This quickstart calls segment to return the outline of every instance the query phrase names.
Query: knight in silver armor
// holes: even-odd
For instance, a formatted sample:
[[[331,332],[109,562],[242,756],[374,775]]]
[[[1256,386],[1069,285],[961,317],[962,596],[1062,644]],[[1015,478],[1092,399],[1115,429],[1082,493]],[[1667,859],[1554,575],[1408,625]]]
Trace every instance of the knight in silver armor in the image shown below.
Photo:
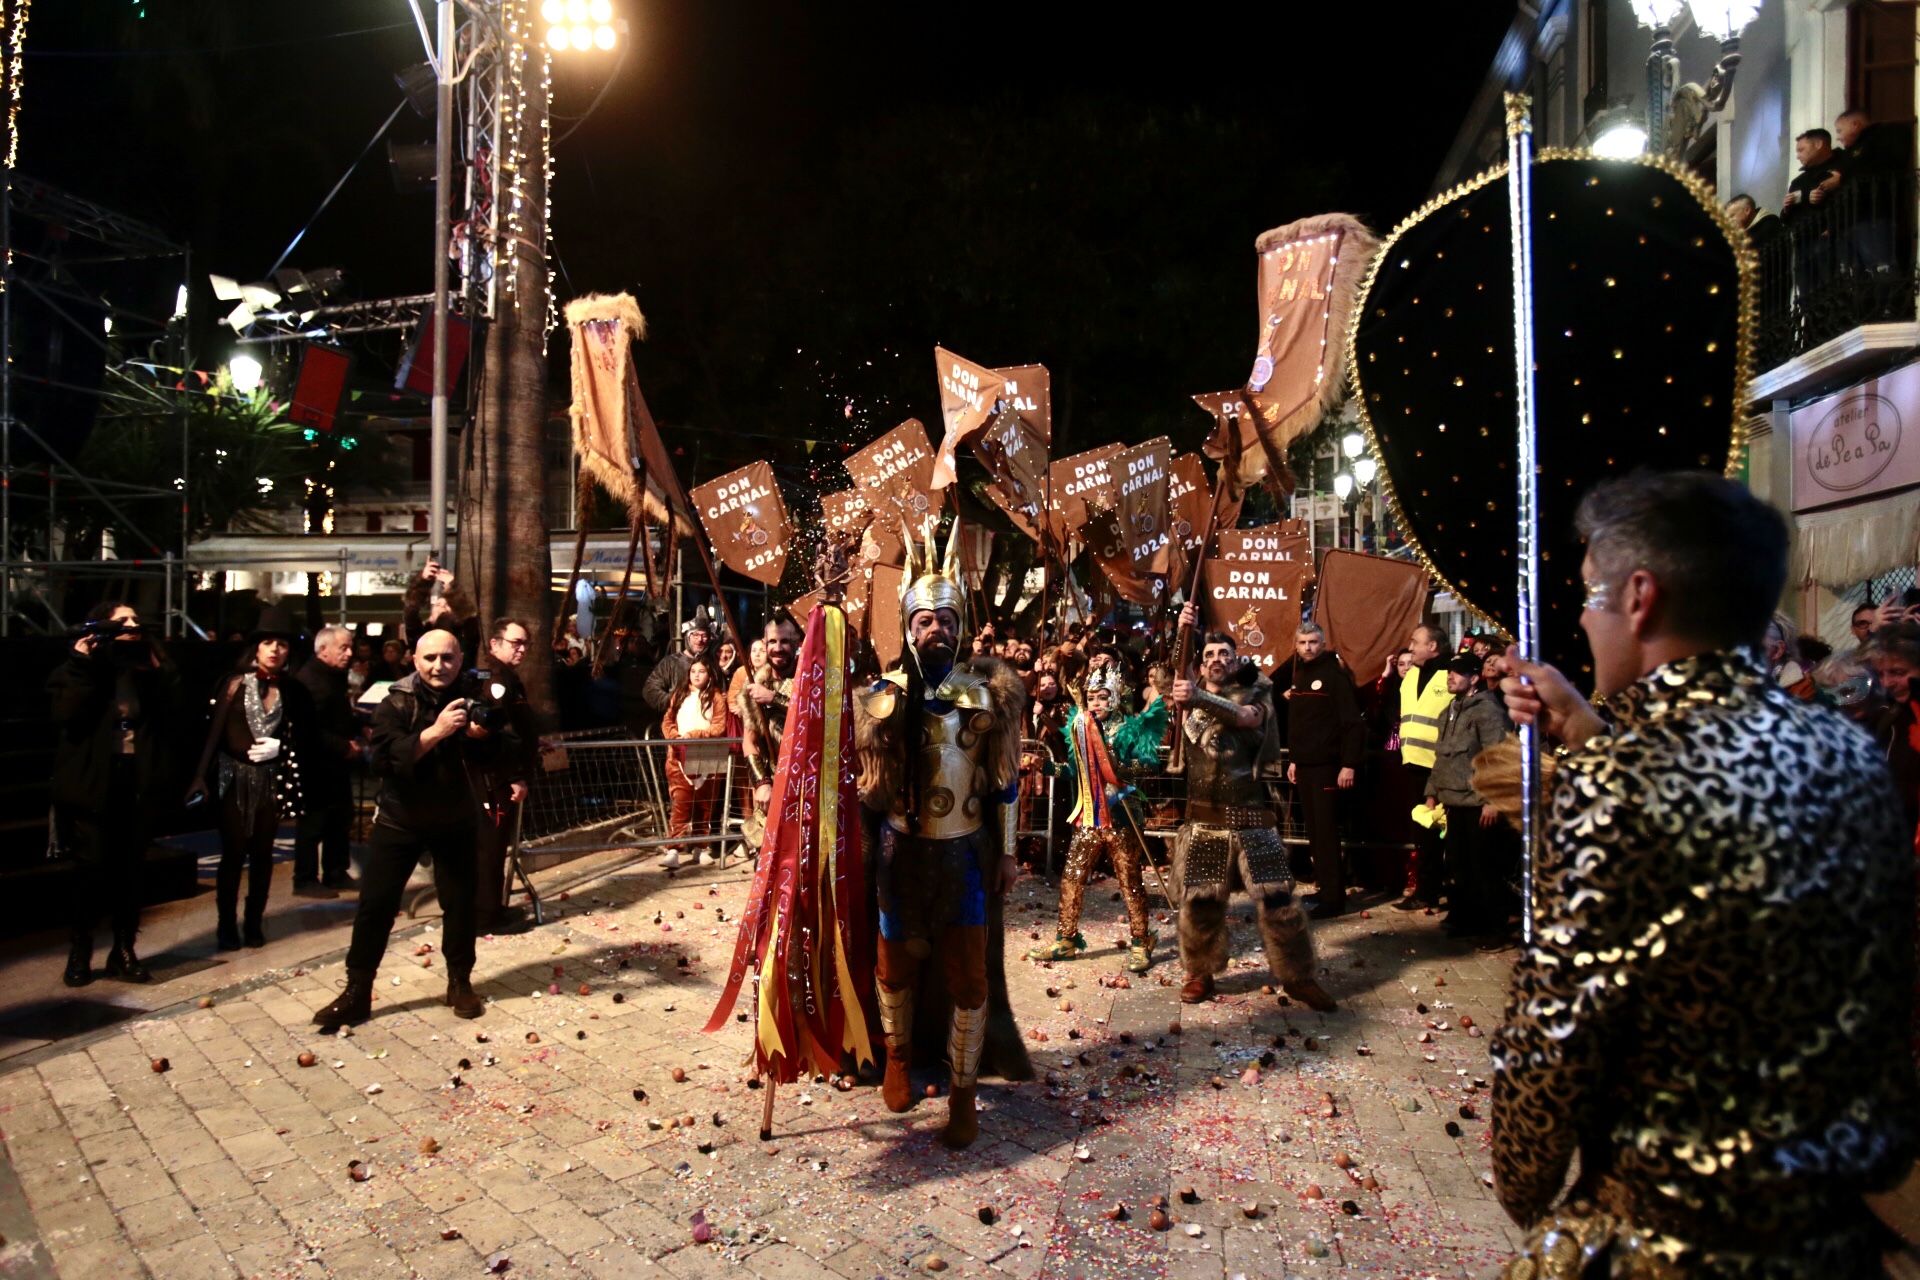
[[[1269,682],[1239,660],[1235,638],[1223,631],[1206,635],[1198,680],[1176,679],[1170,699],[1182,710],[1187,797],[1185,820],[1175,841],[1174,859],[1180,894],[1179,945],[1187,980],[1180,994],[1185,1004],[1210,1000],[1228,959],[1227,908],[1234,888],[1243,887],[1254,900],[1265,954],[1274,979],[1290,997],[1323,1012],[1337,1008],[1333,999],[1315,980],[1308,918],[1293,894],[1293,878],[1261,771],[1279,751]],[[1192,602],[1183,610],[1182,626],[1193,626],[1198,616]]]
[[[879,911],[878,1004],[888,1052],[882,1096],[890,1110],[903,1113],[915,1103],[910,1076],[915,995],[923,966],[936,961],[952,1007],[947,1044],[951,1078],[945,1143],[961,1149],[976,1139],[975,1090],[988,1035],[990,895],[1003,896],[1017,875],[1013,843],[1023,685],[1018,676],[989,658],[956,667],[966,602],[957,560],[960,537],[956,521],[944,565],[936,565],[931,543],[916,573],[914,537],[908,536],[909,560],[902,597],[905,660],[858,699],[861,792],[866,806],[885,814],[874,866]]]

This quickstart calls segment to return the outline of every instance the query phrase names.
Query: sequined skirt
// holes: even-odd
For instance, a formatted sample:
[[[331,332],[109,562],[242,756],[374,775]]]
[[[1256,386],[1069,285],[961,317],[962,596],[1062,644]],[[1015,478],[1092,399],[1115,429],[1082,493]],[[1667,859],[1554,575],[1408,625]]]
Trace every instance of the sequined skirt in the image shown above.
[[[1816,1234],[1814,1223],[1790,1245],[1750,1251],[1703,1248],[1677,1236],[1646,1228],[1587,1200],[1574,1200],[1551,1212],[1528,1232],[1522,1249],[1496,1273],[1500,1280],[1850,1280],[1881,1275],[1879,1259],[1867,1225]]]

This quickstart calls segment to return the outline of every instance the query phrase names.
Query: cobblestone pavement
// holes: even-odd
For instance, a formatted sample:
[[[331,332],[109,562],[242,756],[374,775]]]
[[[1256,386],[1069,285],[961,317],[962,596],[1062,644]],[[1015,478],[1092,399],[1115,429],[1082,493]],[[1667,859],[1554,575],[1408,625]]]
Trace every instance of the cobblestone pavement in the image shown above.
[[[1486,1186],[1486,1042],[1477,1033],[1497,1020],[1508,960],[1443,940],[1434,918],[1379,909],[1316,927],[1320,959],[1342,1012],[1316,1015],[1268,995],[1249,916],[1235,909],[1235,964],[1214,1004],[1183,1009],[1170,945],[1152,974],[1123,979],[1122,920],[1111,880],[1089,889],[1086,956],[1052,967],[1010,962],[1014,1007],[1045,1079],[1015,1087],[984,1084],[980,1143],[957,1155],[938,1145],[943,1099],[894,1117],[869,1087],[785,1086],[771,1143],[756,1140],[762,1095],[744,1081],[748,1026],[701,1035],[723,975],[748,877],[739,868],[624,872],[553,904],[560,917],[524,936],[482,940],[477,976],[490,1008],[476,1023],[449,1015],[434,926],[397,934],[380,979],[374,1019],[349,1037],[322,1037],[308,1023],[343,980],[339,959],[9,1061],[0,1077],[0,1125],[34,1230],[0,1247],[0,1275],[127,1276],[467,1277],[482,1274],[855,1279],[914,1274],[1165,1277],[1194,1280],[1346,1273],[1399,1277],[1480,1275],[1515,1237]],[[1016,888],[1007,948],[1014,956],[1050,930],[1053,890],[1031,879]],[[1151,1202],[1166,1195],[1171,1228],[1154,1230]],[[696,1243],[696,1214],[713,1236]]]

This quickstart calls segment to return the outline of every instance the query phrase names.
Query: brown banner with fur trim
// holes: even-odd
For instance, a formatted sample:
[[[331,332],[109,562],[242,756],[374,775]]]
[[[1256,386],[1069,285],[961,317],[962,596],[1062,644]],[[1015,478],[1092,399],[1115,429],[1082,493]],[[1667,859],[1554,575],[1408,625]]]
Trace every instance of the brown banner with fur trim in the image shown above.
[[[1231,561],[1216,558],[1207,560],[1202,568],[1201,593],[1203,614],[1209,629],[1225,631],[1235,637],[1240,656],[1257,658],[1263,673],[1271,673],[1279,662],[1292,653],[1295,633],[1301,620],[1301,598],[1305,583],[1304,566],[1298,563],[1264,563]]]
[[[1265,450],[1248,450],[1253,457],[1283,453],[1293,440],[1311,428],[1343,395],[1348,322],[1378,241],[1358,219],[1346,214],[1329,214],[1300,220],[1266,232],[1257,239],[1259,312],[1255,360],[1246,385],[1246,395],[1258,417]]]
[[[745,467],[692,488],[689,495],[719,559],[734,571],[768,585],[778,585],[785,568],[791,531],[783,499],[770,463],[758,460]]]

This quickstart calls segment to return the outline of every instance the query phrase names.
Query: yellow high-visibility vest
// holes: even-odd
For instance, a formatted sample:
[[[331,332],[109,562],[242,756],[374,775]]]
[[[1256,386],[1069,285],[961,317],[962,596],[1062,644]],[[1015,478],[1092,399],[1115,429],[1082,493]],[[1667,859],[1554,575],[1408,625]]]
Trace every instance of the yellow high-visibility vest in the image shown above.
[[[1444,669],[1433,671],[1422,693],[1419,684],[1422,673],[1418,667],[1412,667],[1403,678],[1400,693],[1400,747],[1403,764],[1430,769],[1435,762],[1442,714],[1452,699]]]

